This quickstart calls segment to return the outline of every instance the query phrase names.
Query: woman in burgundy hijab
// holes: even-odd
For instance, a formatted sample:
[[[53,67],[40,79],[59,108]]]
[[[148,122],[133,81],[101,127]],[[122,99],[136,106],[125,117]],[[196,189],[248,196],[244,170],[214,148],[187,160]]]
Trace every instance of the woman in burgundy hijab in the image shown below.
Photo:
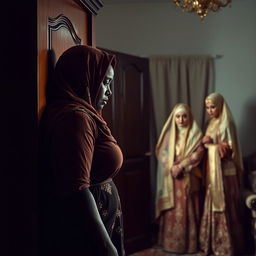
[[[63,53],[56,65],[54,75],[54,85],[52,86],[40,126],[40,177],[41,233],[41,252],[43,256],[53,255],[57,256],[61,255],[116,256],[124,256],[122,215],[118,193],[112,179],[120,169],[123,159],[122,153],[101,115],[102,109],[107,102],[112,93],[109,87],[114,75],[115,57],[103,51],[87,46],[74,46]]]

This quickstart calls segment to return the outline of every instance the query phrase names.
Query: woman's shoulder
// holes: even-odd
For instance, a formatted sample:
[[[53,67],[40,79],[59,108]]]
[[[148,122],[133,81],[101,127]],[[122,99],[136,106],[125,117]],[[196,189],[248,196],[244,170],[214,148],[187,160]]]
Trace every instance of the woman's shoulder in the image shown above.
[[[62,127],[62,129],[65,127],[70,130],[74,130],[72,129],[79,130],[90,129],[95,131],[96,129],[97,131],[97,126],[95,121],[88,111],[87,111],[83,109],[72,109],[72,110],[64,112],[61,116],[57,122],[57,126],[60,127]]]
[[[76,109],[72,111],[71,110],[70,116],[74,121],[82,125],[88,125],[93,127],[94,128],[98,127],[97,126],[97,124],[90,112],[84,109]]]

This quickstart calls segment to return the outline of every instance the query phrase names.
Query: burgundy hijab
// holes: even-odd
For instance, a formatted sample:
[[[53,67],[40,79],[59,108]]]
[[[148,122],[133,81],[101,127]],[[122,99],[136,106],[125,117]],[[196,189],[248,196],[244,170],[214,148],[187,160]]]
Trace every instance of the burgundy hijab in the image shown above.
[[[110,132],[106,124],[101,115],[101,111],[96,111],[95,107],[98,94],[100,90],[100,86],[105,77],[107,69],[111,63],[114,69],[116,62],[115,56],[101,50],[89,46],[81,45],[72,47],[67,50],[61,55],[56,64],[54,76],[55,81],[52,88],[50,88],[50,98],[46,107],[47,117],[47,123],[53,124],[55,120],[61,117],[65,112],[79,109],[83,109],[89,112],[103,132],[108,136]]]

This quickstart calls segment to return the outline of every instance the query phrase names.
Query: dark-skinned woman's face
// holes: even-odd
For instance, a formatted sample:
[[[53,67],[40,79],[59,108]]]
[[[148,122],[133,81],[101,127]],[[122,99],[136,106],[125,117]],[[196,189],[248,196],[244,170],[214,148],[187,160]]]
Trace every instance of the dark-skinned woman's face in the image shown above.
[[[102,110],[103,108],[107,103],[109,99],[112,94],[112,92],[110,88],[110,85],[113,79],[114,75],[114,70],[112,66],[111,64],[107,69],[105,77],[100,86],[100,90],[98,96],[97,95],[96,106],[96,110]]]

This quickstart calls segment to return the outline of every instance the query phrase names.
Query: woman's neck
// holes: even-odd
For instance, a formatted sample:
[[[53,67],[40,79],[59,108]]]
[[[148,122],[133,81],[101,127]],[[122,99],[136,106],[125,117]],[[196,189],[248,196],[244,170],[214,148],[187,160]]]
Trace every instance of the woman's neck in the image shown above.
[[[182,134],[183,133],[186,131],[186,127],[183,127],[177,126],[177,129],[178,133]]]

